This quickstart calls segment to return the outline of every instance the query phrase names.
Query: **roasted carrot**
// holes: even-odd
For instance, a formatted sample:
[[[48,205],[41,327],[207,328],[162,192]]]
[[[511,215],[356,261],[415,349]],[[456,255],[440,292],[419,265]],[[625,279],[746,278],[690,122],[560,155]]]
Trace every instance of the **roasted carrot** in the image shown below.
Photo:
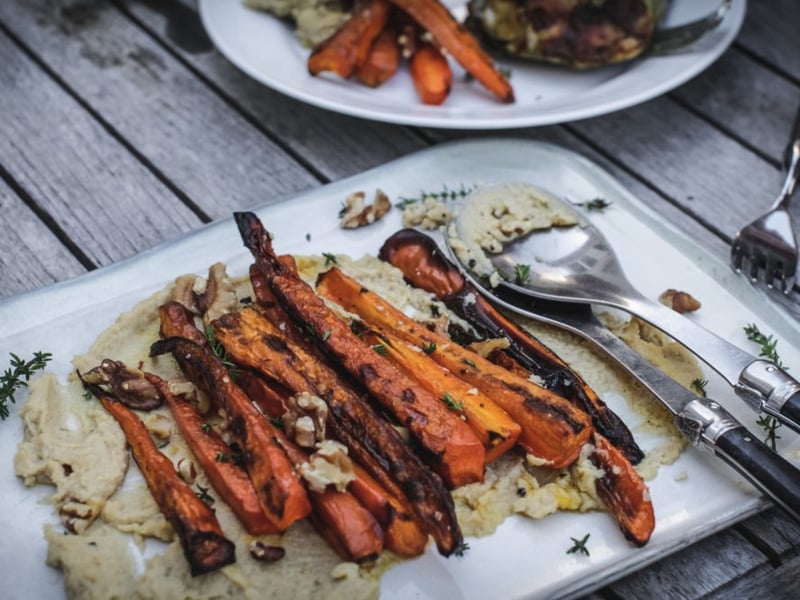
[[[265,416],[272,418],[277,418],[284,414],[286,407],[286,400],[290,394],[276,383],[267,381],[259,375],[249,371],[244,370],[239,372],[236,383],[244,392],[258,407]]]
[[[424,104],[435,105],[441,105],[449,94],[452,84],[452,71],[446,57],[434,46],[429,43],[423,43],[417,47],[410,61],[410,71],[415,88],[420,99]]]
[[[518,442],[530,453],[558,468],[572,464],[592,432],[591,422],[587,415],[559,396],[494,364],[480,356],[429,330],[347,276],[336,267],[320,275],[317,285],[320,294],[338,303],[347,310],[358,315],[370,326],[399,337],[421,348],[435,346],[436,350],[429,355],[459,378],[478,388],[506,411],[523,428]]]
[[[429,32],[438,46],[444,49],[469,73],[502,101],[510,103],[514,101],[513,89],[508,81],[495,67],[490,57],[480,46],[478,42],[451,14],[446,6],[437,0],[390,0],[393,4],[407,13],[424,29]]]
[[[621,529],[626,537],[639,546],[645,545],[649,540],[655,526],[654,510],[647,486],[628,460],[617,448],[601,435],[595,432],[593,439],[596,449],[590,455],[591,462],[603,471],[603,475],[596,480],[596,490],[607,506],[617,519]]]
[[[468,322],[483,336],[489,338],[506,338],[509,343],[508,353],[528,371],[534,373],[546,382],[547,387],[570,401],[591,416],[594,427],[623,453],[634,465],[642,459],[643,454],[625,423],[601,400],[596,392],[565,362],[553,351],[494,308],[478,291],[465,280],[458,268],[443,255],[430,237],[416,230],[404,229],[392,235],[383,245],[379,253],[380,258],[400,269],[410,284],[432,293],[452,310]]]
[[[365,331],[360,337],[382,351],[407,374],[415,379],[430,392],[443,401],[449,409],[461,413],[486,449],[486,463],[491,462],[516,445],[522,428],[501,408],[475,387],[464,382],[439,364],[418,348],[413,347],[386,332],[379,336],[373,332]]]
[[[325,71],[331,71],[346,79],[350,77],[360,65],[366,61],[373,43],[383,29],[389,17],[390,5],[387,0],[365,0],[357,5],[350,18],[329,38],[316,47],[309,56],[307,63],[309,73],[313,76]]]
[[[158,309],[160,320],[160,332],[162,337],[182,337],[188,339],[201,346],[208,343],[206,337],[197,327],[194,322],[194,318],[191,312],[182,304],[176,301],[170,301],[162,305]]]
[[[171,352],[185,371],[200,378],[195,382],[215,397],[226,412],[233,435],[242,450],[245,467],[255,488],[262,506],[268,517],[280,530],[284,530],[295,521],[309,515],[311,506],[303,485],[278,440],[275,427],[263,417],[239,387],[235,385],[221,361],[206,348],[193,343],[186,339],[173,337],[157,341],[151,347],[151,356]]]
[[[393,77],[398,70],[400,59],[400,50],[395,32],[391,29],[384,29],[372,45],[365,61],[356,69],[356,75],[359,81],[369,87],[378,87]]]
[[[157,449],[146,427],[136,414],[95,384],[85,384],[87,388],[99,399],[104,407],[119,423],[125,435],[133,455],[158,506],[177,534],[193,576],[213,571],[236,561],[234,544],[225,537],[212,509],[183,481],[179,478],[171,461]]]
[[[356,478],[348,485],[348,490],[371,512],[383,529],[384,533],[384,544],[387,549],[402,557],[410,557],[417,556],[424,551],[428,537],[420,527],[415,516],[414,511],[405,498],[393,494],[369,475],[365,469],[354,463]]]
[[[280,531],[267,517],[261,506],[252,483],[245,470],[234,461],[231,449],[222,439],[217,432],[208,426],[204,418],[196,412],[191,403],[171,393],[167,382],[152,374],[146,374],[147,379],[159,390],[174,417],[179,429],[214,489],[229,506],[248,533],[255,535],[274,534]]]
[[[254,307],[248,307],[239,312],[224,316],[215,323],[216,335],[236,362],[281,382],[294,393],[309,392],[323,398],[329,406],[328,428],[334,436],[348,447],[351,457],[393,495],[407,498],[425,531],[433,536],[442,554],[449,555],[462,541],[452,500],[438,476],[425,467],[411,451],[395,430],[372,409],[358,393],[331,368],[289,337]]]

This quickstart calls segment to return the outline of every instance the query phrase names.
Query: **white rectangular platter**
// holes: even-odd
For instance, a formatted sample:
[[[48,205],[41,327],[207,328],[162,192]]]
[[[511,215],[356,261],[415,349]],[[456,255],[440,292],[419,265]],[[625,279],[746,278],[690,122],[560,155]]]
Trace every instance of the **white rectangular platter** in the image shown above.
[[[609,209],[588,216],[611,240],[630,279],[646,296],[655,297],[669,287],[687,290],[702,300],[704,308],[690,318],[745,349],[757,352],[742,330],[747,323],[756,323],[763,332],[778,334],[781,359],[788,365],[800,366],[800,332],[796,323],[777,310],[729,268],[646,207],[592,162],[558,147],[529,141],[500,139],[445,144],[256,211],[273,234],[277,251],[304,254],[330,252],[355,256],[376,252],[386,238],[401,227],[401,211],[393,209],[385,219],[361,230],[340,230],[337,215],[346,196],[361,189],[370,198],[379,187],[394,201],[428,191],[510,181],[527,181],[576,202],[601,197],[614,203]],[[640,550],[625,541],[611,517],[603,513],[560,513],[538,521],[511,517],[492,536],[468,540],[470,549],[463,557],[441,558],[432,548],[423,556],[395,567],[382,578],[382,598],[425,599],[545,598],[583,594],[756,512],[765,503],[755,491],[711,455],[691,447],[672,465],[662,468],[650,485],[658,523],[650,543]],[[250,261],[231,219],[211,225],[121,263],[60,284],[0,301],[0,369],[11,351],[27,357],[39,349],[55,355],[48,369],[65,379],[73,355],[84,352],[94,338],[122,312],[184,272],[204,274],[211,263],[224,260],[233,274],[244,274]],[[27,488],[13,475],[12,458],[22,437],[22,425],[16,414],[25,394],[21,394],[10,419],[0,424],[0,570],[5,598],[61,598],[64,594],[60,573],[45,564],[46,548],[42,533],[44,523],[57,521],[50,506],[43,502],[51,491],[47,486]],[[755,418],[708,369],[709,393],[754,429]],[[571,537],[580,538],[591,532],[590,556],[567,554]],[[796,457],[797,436],[782,431],[783,454]],[[605,398],[616,409],[615,398]]]

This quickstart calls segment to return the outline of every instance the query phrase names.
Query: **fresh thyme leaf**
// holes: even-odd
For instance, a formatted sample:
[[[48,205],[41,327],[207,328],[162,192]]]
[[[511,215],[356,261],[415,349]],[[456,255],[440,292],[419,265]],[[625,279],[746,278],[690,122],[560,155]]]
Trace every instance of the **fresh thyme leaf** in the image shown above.
[[[528,281],[530,274],[530,265],[526,264],[518,264],[514,266],[515,274],[515,280],[517,284],[524,285]]]
[[[212,352],[222,363],[227,370],[229,374],[234,381],[237,379],[239,372],[239,368],[230,358],[223,345],[216,339],[212,325],[206,325],[204,332]]]
[[[500,67],[499,66],[498,71],[506,80],[510,80],[512,76],[512,70],[508,67]]]
[[[156,445],[158,449],[162,449],[169,445],[169,440],[162,440]]]
[[[231,462],[231,456],[229,453],[225,452],[218,452],[215,457],[216,461],[219,462]]]
[[[759,356],[766,358],[777,365],[779,368],[786,369],[781,361],[776,349],[777,341],[772,335],[766,335],[761,332],[755,323],[751,323],[744,327],[748,340],[756,343],[761,347]],[[764,442],[774,450],[776,450],[777,440],[782,437],[777,434],[777,430],[782,426],[782,423],[772,416],[767,415],[763,415],[758,418],[756,422],[765,432]]]
[[[567,554],[571,554],[579,552],[587,556],[591,555],[589,551],[586,547],[586,544],[591,534],[588,533],[580,540],[570,537],[574,545],[567,550]]]
[[[612,202],[600,197],[597,197],[593,199],[585,202],[576,203],[577,206],[581,206],[589,210],[596,210],[601,211],[609,207],[612,203]]]
[[[395,205],[396,208],[403,210],[410,205],[418,202],[419,200],[416,198],[411,198],[401,197],[399,201]]]
[[[373,344],[372,348],[374,351],[380,355],[385,356],[388,352],[387,346],[383,343],[378,343],[374,345]]]
[[[429,355],[436,351],[437,346],[435,342],[431,342],[427,344],[425,344],[422,348],[423,352]]]
[[[323,252],[322,255],[325,259],[325,261],[324,266],[328,266],[332,264],[338,264],[338,261],[336,255],[331,253]]]
[[[701,396],[706,398],[707,394],[706,389],[709,382],[705,379],[699,378],[695,378],[691,383],[691,388]]]
[[[748,340],[755,342],[761,347],[759,356],[766,358],[777,365],[780,368],[786,370],[778,355],[776,347],[778,340],[771,335],[765,335],[759,329],[756,324],[752,323],[744,327]]]
[[[461,363],[462,362],[467,365],[473,368],[476,368],[476,366],[474,362],[468,359],[462,359]]]
[[[83,399],[88,401],[93,399],[95,397],[94,396],[91,391],[87,390],[86,389],[82,395]]]
[[[28,383],[33,375],[38,371],[44,369],[47,364],[52,358],[52,353],[38,352],[34,352],[33,358],[27,361],[13,353],[9,353],[11,357],[10,366],[0,377],[0,419],[6,419],[10,413],[6,402],[16,403],[15,394],[20,388],[27,387]]]
[[[463,401],[457,401],[449,392],[444,392],[443,399],[447,406],[450,410],[454,411],[463,412]]]
[[[461,544],[457,546],[454,550],[454,554],[459,557],[463,557],[465,552],[470,549],[469,544],[466,542],[462,542]]]
[[[200,430],[204,433],[208,434],[211,430],[211,425],[208,423],[202,423],[200,426]]]
[[[327,341],[329,338],[331,334],[331,332],[330,330],[326,330],[321,337],[322,341]]]
[[[394,205],[402,210],[412,204],[424,201],[426,198],[430,198],[441,201],[453,200],[459,197],[464,197],[474,190],[475,186],[466,187],[462,182],[457,189],[449,189],[447,185],[443,185],[441,191],[433,192],[421,190],[418,197],[400,197],[400,200]]]
[[[198,491],[196,493],[197,497],[205,502],[210,505],[214,504],[215,500],[209,493],[209,488],[202,486],[198,484],[197,487]]]

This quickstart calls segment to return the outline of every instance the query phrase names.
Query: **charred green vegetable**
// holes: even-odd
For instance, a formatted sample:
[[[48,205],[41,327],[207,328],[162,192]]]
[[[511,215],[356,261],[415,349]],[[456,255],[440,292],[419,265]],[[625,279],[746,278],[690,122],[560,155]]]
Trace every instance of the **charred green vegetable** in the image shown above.
[[[469,26],[483,36],[488,45],[507,55],[556,63],[579,69],[591,68],[633,59],[641,54],[648,46],[658,23],[669,7],[669,0],[470,0],[469,7],[470,11]]]

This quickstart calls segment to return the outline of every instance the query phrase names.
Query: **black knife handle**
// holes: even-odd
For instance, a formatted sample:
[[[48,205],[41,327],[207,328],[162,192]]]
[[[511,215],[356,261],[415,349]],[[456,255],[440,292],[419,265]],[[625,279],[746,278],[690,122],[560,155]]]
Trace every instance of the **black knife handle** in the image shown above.
[[[800,471],[740,425],[722,432],[713,443],[715,453],[745,477],[756,487],[784,509],[799,522],[800,520]]]
[[[779,419],[800,433],[800,391],[793,394],[783,405],[780,409],[780,414],[790,422],[788,422],[783,419]]]

